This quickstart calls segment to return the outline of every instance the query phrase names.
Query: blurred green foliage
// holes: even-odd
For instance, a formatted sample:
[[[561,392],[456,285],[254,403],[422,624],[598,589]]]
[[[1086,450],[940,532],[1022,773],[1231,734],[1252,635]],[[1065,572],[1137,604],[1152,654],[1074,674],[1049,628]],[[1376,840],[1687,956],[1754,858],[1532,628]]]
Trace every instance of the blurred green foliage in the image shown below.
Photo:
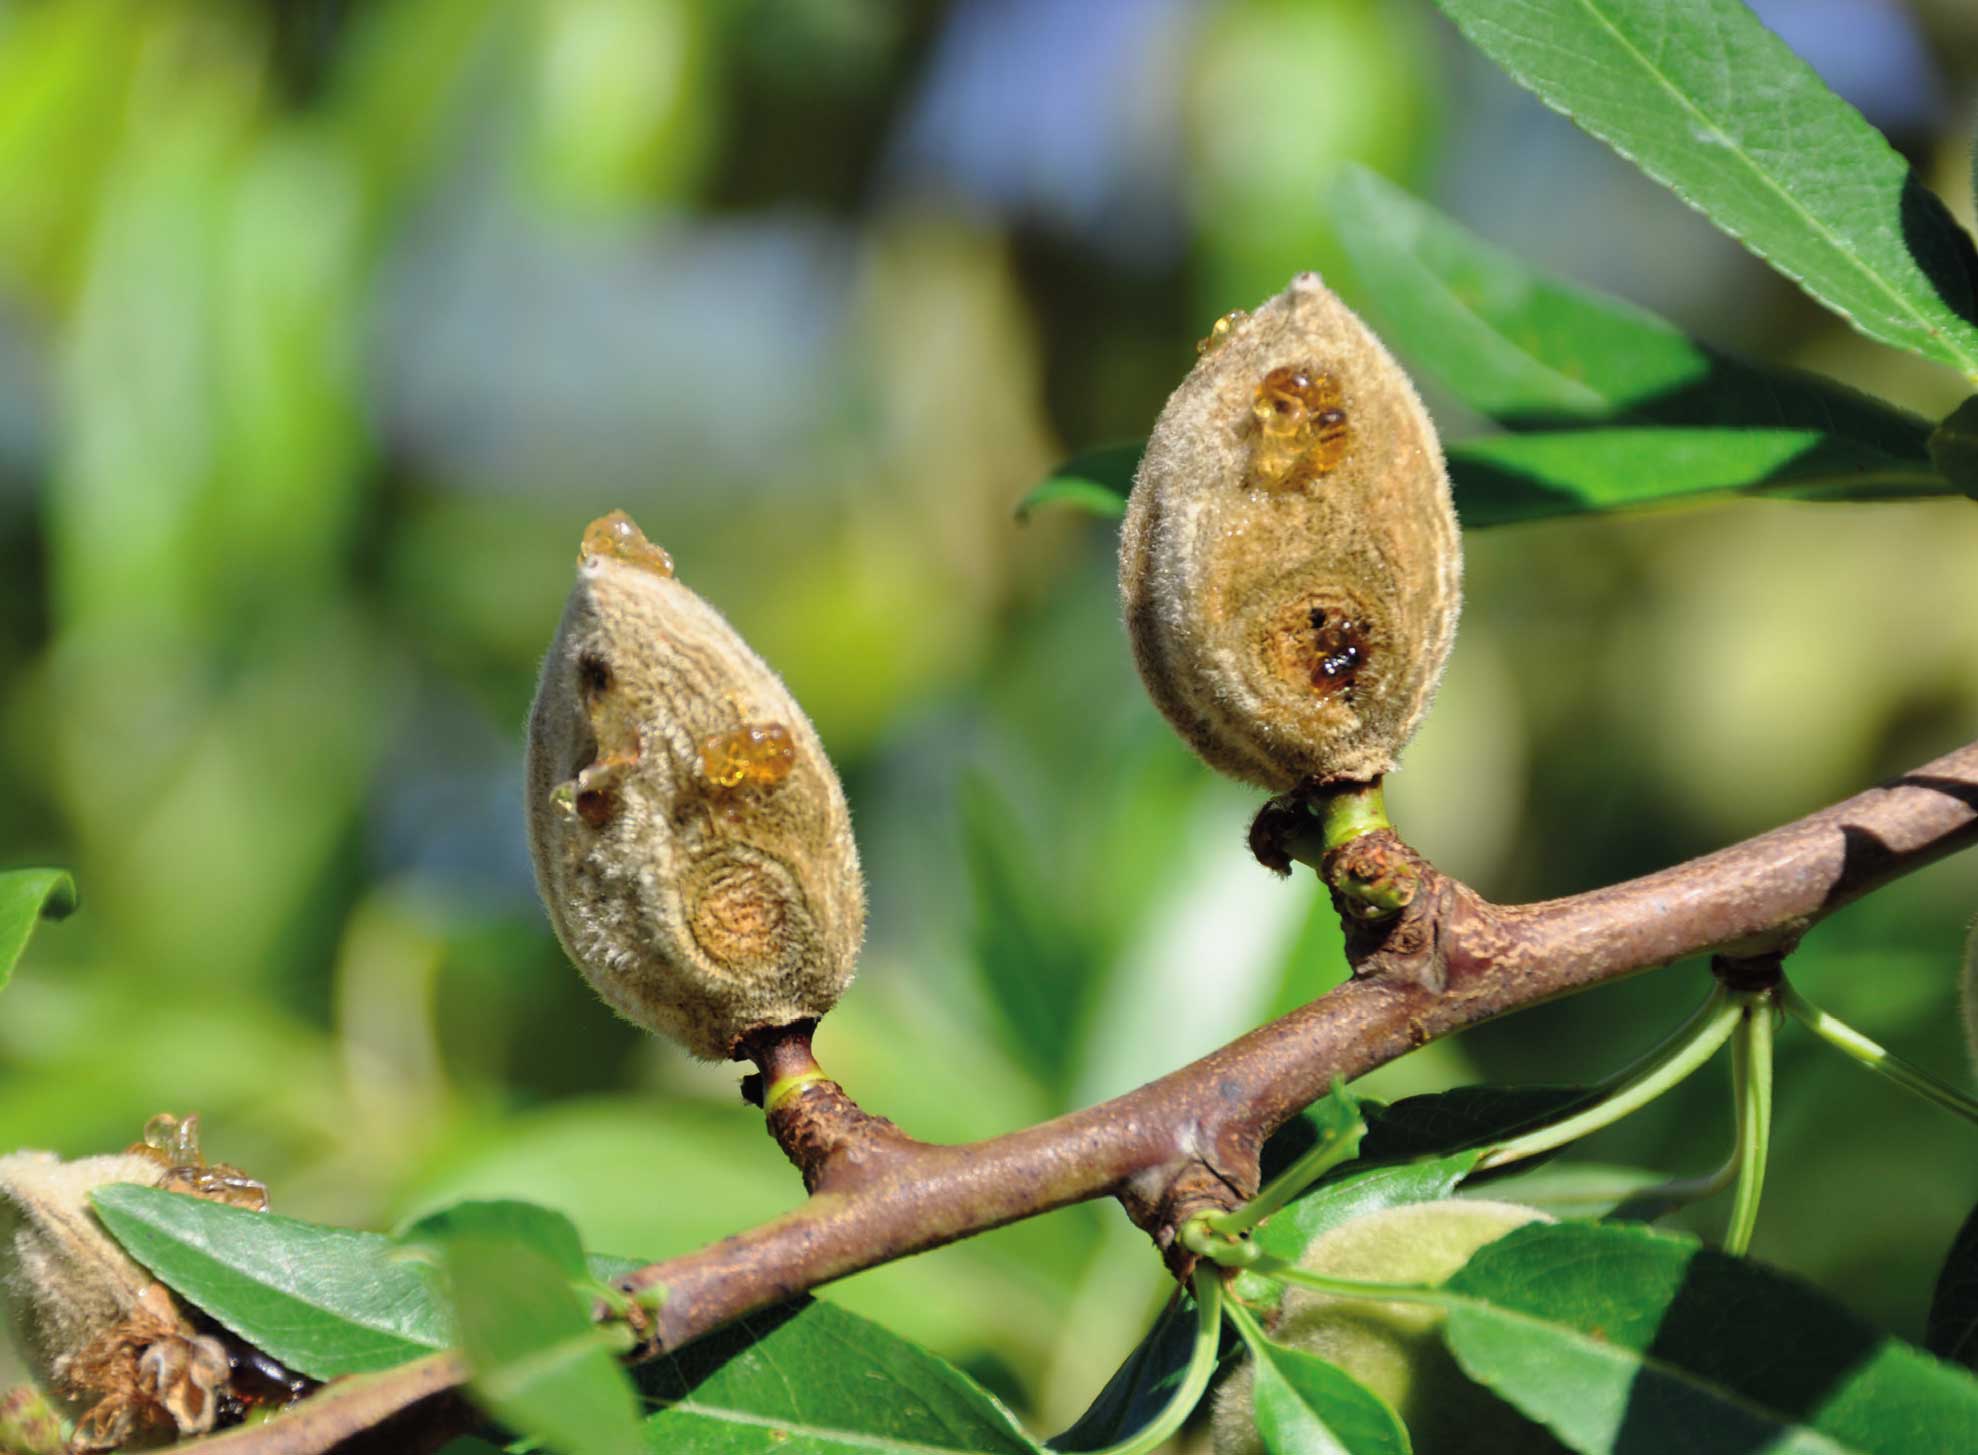
[[[1009,511],[1055,459],[1144,432],[1207,322],[1314,264],[1354,285],[1321,199],[1336,162],[1367,163],[1489,232],[1561,122],[1518,100],[1425,7],[1364,0],[984,5],[841,0],[10,0],[0,30],[0,865],[72,865],[90,912],[39,933],[0,1005],[0,1148],[116,1149],[159,1110],[202,1112],[211,1153],[266,1179],[284,1213],[380,1229],[459,1196],[523,1197],[567,1211],[589,1246],[647,1258],[681,1251],[790,1206],[799,1187],[724,1069],[693,1065],[609,1018],[562,959],[536,907],[520,830],[519,727],[587,519],[624,505],[792,683],[846,774],[871,885],[874,928],[860,981],[820,1034],[821,1059],[870,1106],[935,1140],[987,1136],[1127,1088],[1320,991],[1343,973],[1337,926],[1309,878],[1277,882],[1243,848],[1252,795],[1210,778],[1166,733],[1134,680],[1116,618],[1110,524]],[[1663,865],[1798,814],[1969,738],[1978,702],[1978,511],[1956,500],[1871,507],[1746,503],[1629,519],[1525,525],[1471,538],[1466,623],[1436,710],[1389,791],[1396,821],[1435,860],[1498,899],[1562,894]],[[1773,1175],[1754,1250],[1914,1337],[1943,1251],[1978,1190],[1963,1128],[1784,1032]],[[1077,1414],[1164,1295],[1145,1240],[1108,1207],[1076,1208],[851,1280],[826,1295],[960,1362],[1049,1428]],[[1646,226],[1660,249],[1643,295],[1718,348],[1820,368],[1935,419],[1958,397],[1832,323],[1596,151],[1569,151],[1550,182],[1562,199],[1624,196],[1599,229],[1549,237],[1545,265],[1629,295],[1606,266]],[[1806,993],[1914,1061],[1965,1077],[1950,985],[1978,875],[1955,861],[1891,887],[1815,933],[1794,962]],[[1540,1009],[1427,1049],[1368,1080],[1386,1098],[1463,1082],[1590,1079],[1650,1044],[1703,994],[1697,965]],[[1701,1172],[1729,1145],[1729,1100],[1716,1067],[1589,1149],[1598,1160]],[[1939,82],[1971,91],[1978,27],[1945,6],[1926,11]],[[1970,217],[1963,141],[1947,132],[1900,138]]]

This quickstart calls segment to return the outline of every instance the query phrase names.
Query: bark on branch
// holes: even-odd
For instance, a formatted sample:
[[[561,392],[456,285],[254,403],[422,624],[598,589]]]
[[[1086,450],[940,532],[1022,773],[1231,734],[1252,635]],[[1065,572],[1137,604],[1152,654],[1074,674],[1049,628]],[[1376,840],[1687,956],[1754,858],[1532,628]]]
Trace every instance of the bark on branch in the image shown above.
[[[863,1111],[831,1081],[809,1080],[771,1111],[770,1129],[801,1170],[812,1196],[785,1216],[631,1275],[626,1289],[665,1288],[643,1353],[670,1351],[741,1316],[846,1275],[1074,1202],[1113,1195],[1179,1269],[1188,1257],[1174,1242],[1176,1226],[1196,1212],[1233,1206],[1257,1190],[1260,1148],[1271,1133],[1340,1078],[1350,1081],[1431,1040],[1526,1007],[1706,951],[1742,958],[1787,952],[1818,920],[1880,885],[1978,841],[1978,742],[1829,808],[1711,855],[1605,889],[1530,905],[1496,906],[1436,870],[1389,833],[1370,835],[1348,847],[1369,874],[1402,865],[1419,876],[1420,890],[1397,916],[1376,925],[1347,921],[1352,978],[1323,997],[1177,1071],[1112,1101],[984,1142],[951,1147],[921,1143]],[[316,1455],[389,1413],[435,1397],[435,1370],[412,1365],[399,1400],[381,1399],[393,1375],[373,1376],[349,1419],[336,1418],[340,1390],[331,1389],[274,1424],[200,1445],[230,1455]],[[808,1046],[763,1047],[766,1082],[776,1058],[804,1059]]]

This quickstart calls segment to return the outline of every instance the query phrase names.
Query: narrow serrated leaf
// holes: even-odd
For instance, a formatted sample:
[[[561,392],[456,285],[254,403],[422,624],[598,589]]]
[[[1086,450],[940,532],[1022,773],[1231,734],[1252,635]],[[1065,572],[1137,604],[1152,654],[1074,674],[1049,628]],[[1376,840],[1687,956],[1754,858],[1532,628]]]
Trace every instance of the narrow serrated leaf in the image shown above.
[[[630,1258],[614,1255],[591,1252],[585,1255],[585,1265],[588,1276],[596,1282],[609,1284],[649,1264],[651,1260]]]
[[[1426,1161],[1400,1163],[1352,1171],[1349,1166],[1277,1212],[1258,1230],[1255,1239],[1268,1255],[1295,1264],[1314,1240],[1338,1226],[1383,1209],[1406,1204],[1437,1201],[1451,1196],[1460,1182],[1473,1169],[1481,1153],[1473,1148]]]
[[[426,1272],[382,1235],[314,1224],[271,1213],[259,1213],[153,1188],[117,1183],[93,1193],[97,1215],[122,1246],[160,1280],[246,1340],[292,1367],[319,1379],[391,1367],[453,1344],[448,1312]]]
[[[1978,1370],[1978,1207],[1974,1208],[1958,1231],[1936,1282],[1926,1327],[1925,1346],[1938,1357]]]
[[[1577,1111],[1600,1094],[1593,1088],[1571,1085],[1493,1086],[1473,1085],[1404,1098],[1388,1105],[1365,1104],[1370,1130],[1360,1152],[1363,1159],[1387,1161],[1437,1155],[1499,1141],[1546,1124]]]
[[[454,1240],[469,1238],[506,1242],[530,1248],[547,1258],[570,1279],[586,1280],[593,1276],[576,1228],[566,1215],[542,1205],[512,1199],[462,1200],[422,1216],[399,1231],[396,1236],[400,1244],[440,1246]]]
[[[1449,446],[1448,457],[1457,508],[1465,526],[1493,526],[1560,515],[1632,509],[1736,493],[1817,500],[1907,499],[1962,493],[1928,465],[1896,460],[1869,447],[1811,430],[1672,428],[1570,430],[1473,438]]]
[[[1081,927],[1067,911],[1066,899],[1039,869],[1039,857],[1025,838],[1012,809],[986,776],[974,775],[964,782],[961,800],[964,854],[975,899],[971,939],[980,986],[996,1013],[1004,1046],[1047,1085],[1061,1086],[1073,1070],[1086,1019],[1095,956],[1087,952]]]
[[[1334,222],[1353,260],[1355,277],[1386,342],[1419,368],[1434,374],[1467,405],[1513,428],[1585,423],[1807,430],[1853,442],[1912,467],[1928,466],[1927,422],[1823,377],[1801,371],[1760,367],[1718,352],[1634,304],[1560,280],[1485,242],[1437,210],[1364,168],[1348,167],[1333,186]]]
[[[1106,518],[1123,517],[1126,498],[1143,449],[1143,442],[1135,441],[1088,450],[1059,465],[1047,478],[1029,490],[1015,508],[1015,516],[1021,521],[1043,506],[1058,505],[1073,507]]]
[[[59,920],[73,912],[78,904],[74,879],[64,870],[35,868],[0,872],[0,989],[4,989],[39,920]]]
[[[1954,489],[1978,500],[1978,395],[1965,400],[1943,419],[1929,437],[1928,448],[1932,464]]]
[[[504,1424],[563,1455],[641,1455],[645,1451],[637,1395],[614,1355],[614,1330],[593,1325],[572,1288],[563,1261],[534,1244],[537,1222],[527,1243],[459,1229],[441,1245],[463,1347],[473,1371],[469,1386],[475,1399]]]
[[[1912,1455],[1918,1451],[1978,1450],[1978,1380],[1876,1330],[1805,1285],[1754,1263],[1703,1249],[1696,1241],[1631,1224],[1530,1224],[1481,1249],[1443,1288],[1451,1296],[1444,1334],[1462,1369],[1583,1453],[1657,1450],[1793,1452],[1797,1455]]]
[[[1194,1300],[1184,1291],[1171,1300],[1078,1421],[1044,1444],[1062,1455],[1101,1450],[1134,1436],[1160,1413],[1183,1381],[1195,1346],[1198,1316]]]
[[[1253,1348],[1255,1375],[1253,1405],[1258,1432],[1269,1455],[1407,1455],[1411,1445],[1398,1416],[1385,1402],[1335,1365],[1299,1350],[1266,1342]]]
[[[1460,1194],[1521,1203],[1536,1207],[1556,1217],[1589,1219],[1611,1216],[1646,1222],[1681,1204],[1675,1196],[1656,1196],[1654,1190],[1670,1183],[1667,1174],[1644,1168],[1576,1162],[1537,1168],[1500,1177]]]
[[[1631,425],[1484,436],[1447,444],[1446,454],[1459,520],[1466,531],[1568,515],[1605,513],[1734,496],[1833,502],[1919,499],[1947,495],[1978,495],[1978,450],[1970,445],[1964,414],[1978,418],[1976,409],[1955,414],[1932,434],[1910,438],[1907,425],[1890,424],[1885,448],[1875,442],[1876,421],[1857,416],[1854,436],[1823,427]],[[1123,516],[1128,482],[1122,480],[1117,503],[1105,513]],[[1652,411],[1617,414],[1617,418],[1654,417]],[[1781,406],[1778,415],[1804,414]]]
[[[1321,1144],[1345,1144],[1345,1157],[1357,1156],[1370,1119],[1382,1109],[1381,1102],[1363,1102],[1340,1082],[1327,1095],[1301,1109],[1267,1139],[1259,1159],[1264,1182],[1272,1181],[1299,1159]]]
[[[1739,0],[1437,0],[1466,36],[1522,84],[1670,188],[1868,336],[1949,365],[1978,381],[1978,333],[1972,244],[1881,135],[1832,91]]]
[[[961,1455],[1037,1455],[1039,1448],[1000,1403],[954,1367],[861,1318],[822,1302],[802,1300],[749,1317],[660,1360],[640,1366],[636,1373],[643,1394],[664,1404],[646,1423],[647,1449],[657,1455],[692,1450],[698,1455],[736,1455],[773,1450],[800,1450],[806,1455],[923,1455],[953,1451]]]

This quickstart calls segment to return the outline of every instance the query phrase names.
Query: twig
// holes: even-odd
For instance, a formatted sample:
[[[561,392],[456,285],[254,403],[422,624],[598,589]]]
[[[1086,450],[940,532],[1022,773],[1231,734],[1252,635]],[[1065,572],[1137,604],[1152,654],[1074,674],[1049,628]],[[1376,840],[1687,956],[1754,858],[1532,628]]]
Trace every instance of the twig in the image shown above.
[[[1188,1216],[1230,1208],[1257,1189],[1263,1140],[1339,1077],[1350,1081],[1427,1042],[1510,1012],[1703,952],[1755,959],[1787,950],[1816,922],[1876,887],[1978,841],[1978,742],[1834,806],[1706,857],[1610,888],[1525,906],[1496,906],[1438,871],[1384,829],[1354,840],[1355,874],[1413,873],[1420,886],[1402,911],[1376,923],[1346,920],[1353,978],[1323,997],[1173,1073],[1112,1101],[991,1140],[957,1147],[919,1143],[862,1110],[832,1081],[803,1078],[769,1115],[771,1131],[800,1168],[813,1196],[789,1214],[626,1278],[625,1290],[665,1289],[643,1356],[675,1349],[737,1318],[840,1277],[1074,1202],[1115,1195],[1180,1274],[1194,1261],[1175,1235]],[[336,1443],[276,1439],[300,1413],[196,1448],[234,1455],[318,1455]],[[792,1037],[751,1048],[765,1066],[803,1065],[809,1030],[794,1027]],[[374,1377],[363,1391],[374,1409],[400,1372],[407,1377],[396,1410],[427,1396],[410,1369]],[[326,1411],[346,1397],[336,1386],[308,1402]]]

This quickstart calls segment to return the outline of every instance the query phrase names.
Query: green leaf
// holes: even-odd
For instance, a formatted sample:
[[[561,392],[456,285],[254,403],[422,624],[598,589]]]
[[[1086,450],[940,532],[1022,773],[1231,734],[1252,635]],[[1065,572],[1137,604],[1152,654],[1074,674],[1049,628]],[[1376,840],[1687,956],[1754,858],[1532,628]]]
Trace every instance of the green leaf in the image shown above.
[[[1271,1455],[1404,1455],[1412,1448],[1397,1414],[1379,1397],[1332,1364],[1301,1351],[1266,1342],[1253,1343],[1255,1377],[1253,1402],[1258,1432]]]
[[[1335,1227],[1385,1208],[1414,1203],[1438,1201],[1451,1196],[1482,1153],[1471,1148],[1431,1160],[1372,1167],[1352,1173],[1349,1168],[1300,1197],[1275,1214],[1258,1231],[1254,1240],[1270,1255],[1296,1264],[1312,1241]]]
[[[1582,512],[1606,512],[1730,492],[1819,500],[1907,499],[1960,492],[1929,467],[1901,462],[1865,446],[1814,431],[1792,429],[1618,428],[1480,437],[1451,445],[1447,452],[1457,508],[1464,525],[1482,527]]]
[[[1641,410],[1617,411],[1617,418],[1647,419],[1713,415],[1727,424],[1621,426],[1485,436],[1452,443],[1445,449],[1458,513],[1464,529],[1478,529],[1566,515],[1610,512],[1733,494],[1814,501],[1904,500],[1978,492],[1978,404],[1961,408],[1929,435],[1920,421],[1878,412],[1868,402],[1846,402],[1838,385],[1823,403],[1815,386],[1791,386],[1719,361],[1704,390],[1722,408],[1694,407],[1673,396]],[[1815,421],[1778,427],[1735,423],[1740,411],[1755,419]],[[1124,514],[1124,494],[1111,514]]]
[[[1927,465],[1927,422],[1815,374],[1757,367],[1711,350],[1659,317],[1613,297],[1558,280],[1495,247],[1369,170],[1345,168],[1333,188],[1333,211],[1363,291],[1388,343],[1442,380],[1466,405],[1511,426],[1594,422],[1808,430],[1853,441],[1914,467]]]
[[[1978,395],[1965,400],[1944,419],[1930,435],[1928,445],[1930,459],[1935,467],[1950,483],[1953,488],[1978,499]]]
[[[1039,868],[1042,859],[1023,834],[1014,812],[987,777],[977,773],[964,782],[961,800],[964,849],[976,900],[972,939],[978,979],[999,1017],[1005,1046],[1048,1085],[1061,1087],[1074,1069],[1085,1025],[1094,966],[1101,958],[1089,952],[1080,926],[1074,923],[1062,898]]]
[[[1356,1155],[1370,1119],[1384,1108],[1377,1102],[1363,1102],[1337,1080],[1327,1095],[1305,1106],[1267,1139],[1260,1156],[1261,1176],[1266,1185],[1318,1145],[1351,1141],[1347,1156]]]
[[[1371,1129],[1361,1149],[1362,1159],[1387,1161],[1436,1155],[1492,1143],[1550,1123],[1591,1103],[1600,1093],[1586,1086],[1464,1086],[1437,1093],[1408,1097],[1389,1105],[1363,1104]]]
[[[647,1265],[654,1260],[631,1258],[593,1252],[585,1254],[585,1266],[588,1277],[599,1283],[609,1284]]]
[[[1573,429],[1479,437],[1450,444],[1446,451],[1458,514],[1465,529],[1478,529],[1573,514],[1610,512],[1733,494],[1814,501],[1902,500],[1978,492],[1978,428],[1978,406],[1958,411],[1930,436],[1898,419],[1879,421],[1864,407],[1845,420],[1837,399],[1821,427],[1655,426]],[[1803,393],[1796,401],[1775,390],[1769,411],[1755,402],[1753,412],[1778,418],[1810,415],[1818,405]],[[1628,417],[1654,417],[1659,411],[1630,411]],[[1112,514],[1124,512],[1124,495]],[[1853,435],[1834,432],[1843,424]]]
[[[1978,1381],[1881,1333],[1802,1284],[1750,1262],[1702,1249],[1696,1242],[1631,1224],[1530,1224],[1487,1246],[1443,1286],[1452,1298],[1444,1328],[1449,1346],[1464,1370],[1581,1452],[1665,1450],[1885,1455],[1978,1449]]]
[[[1668,1174],[1650,1169],[1591,1163],[1574,1162],[1539,1167],[1490,1180],[1474,1190],[1476,1196],[1528,1204],[1560,1218],[1590,1219],[1613,1216],[1640,1221],[1652,1220],[1680,1204],[1680,1198],[1642,1195],[1669,1182]]]
[[[1190,1362],[1196,1336],[1197,1314],[1193,1298],[1184,1291],[1168,1303],[1154,1323],[1080,1418],[1064,1431],[1045,1442],[1049,1449],[1065,1453],[1096,1451],[1129,1439],[1162,1412],[1183,1380]]]
[[[613,1352],[624,1344],[624,1330],[594,1326],[570,1284],[567,1266],[529,1241],[506,1240],[478,1231],[461,1231],[444,1243],[444,1259],[461,1337],[473,1373],[470,1386],[474,1398],[511,1429],[539,1440],[562,1455],[640,1455],[645,1449],[637,1394]]]
[[[1521,83],[1667,186],[1868,336],[1949,365],[1978,381],[1978,353],[1972,244],[1879,133],[1837,96],[1738,0],[1437,0],[1467,37]]]
[[[1941,1358],[1978,1370],[1978,1208],[1974,1208],[1957,1234],[1936,1283],[1926,1326],[1925,1347]]]
[[[1088,450],[1063,463],[1046,479],[1031,489],[1015,507],[1015,516],[1023,521],[1038,509],[1048,505],[1068,505],[1102,517],[1117,519],[1124,515],[1125,504],[1144,444],[1137,441]]]
[[[59,920],[74,912],[78,902],[74,879],[65,871],[50,869],[27,869],[0,872],[0,989],[4,989],[39,919]]]
[[[423,1216],[396,1233],[402,1245],[439,1245],[466,1238],[515,1243],[527,1247],[546,1258],[570,1279],[589,1281],[593,1275],[574,1224],[563,1214],[547,1207],[516,1199],[463,1200]]]
[[[826,1303],[802,1300],[748,1318],[636,1371],[643,1393],[667,1406],[646,1421],[647,1448],[655,1453],[693,1451],[697,1455],[737,1455],[774,1450],[813,1455],[873,1455],[877,1452],[969,1452],[973,1455],[1034,1455],[1040,1448],[1025,1435],[1007,1409],[960,1371],[877,1326]]]
[[[316,1225],[271,1213],[259,1213],[153,1188],[117,1183],[92,1194],[98,1216],[123,1248],[165,1283],[239,1335],[284,1363],[318,1379],[383,1369],[453,1345],[447,1309],[423,1269],[402,1255],[393,1240],[377,1234]]]

